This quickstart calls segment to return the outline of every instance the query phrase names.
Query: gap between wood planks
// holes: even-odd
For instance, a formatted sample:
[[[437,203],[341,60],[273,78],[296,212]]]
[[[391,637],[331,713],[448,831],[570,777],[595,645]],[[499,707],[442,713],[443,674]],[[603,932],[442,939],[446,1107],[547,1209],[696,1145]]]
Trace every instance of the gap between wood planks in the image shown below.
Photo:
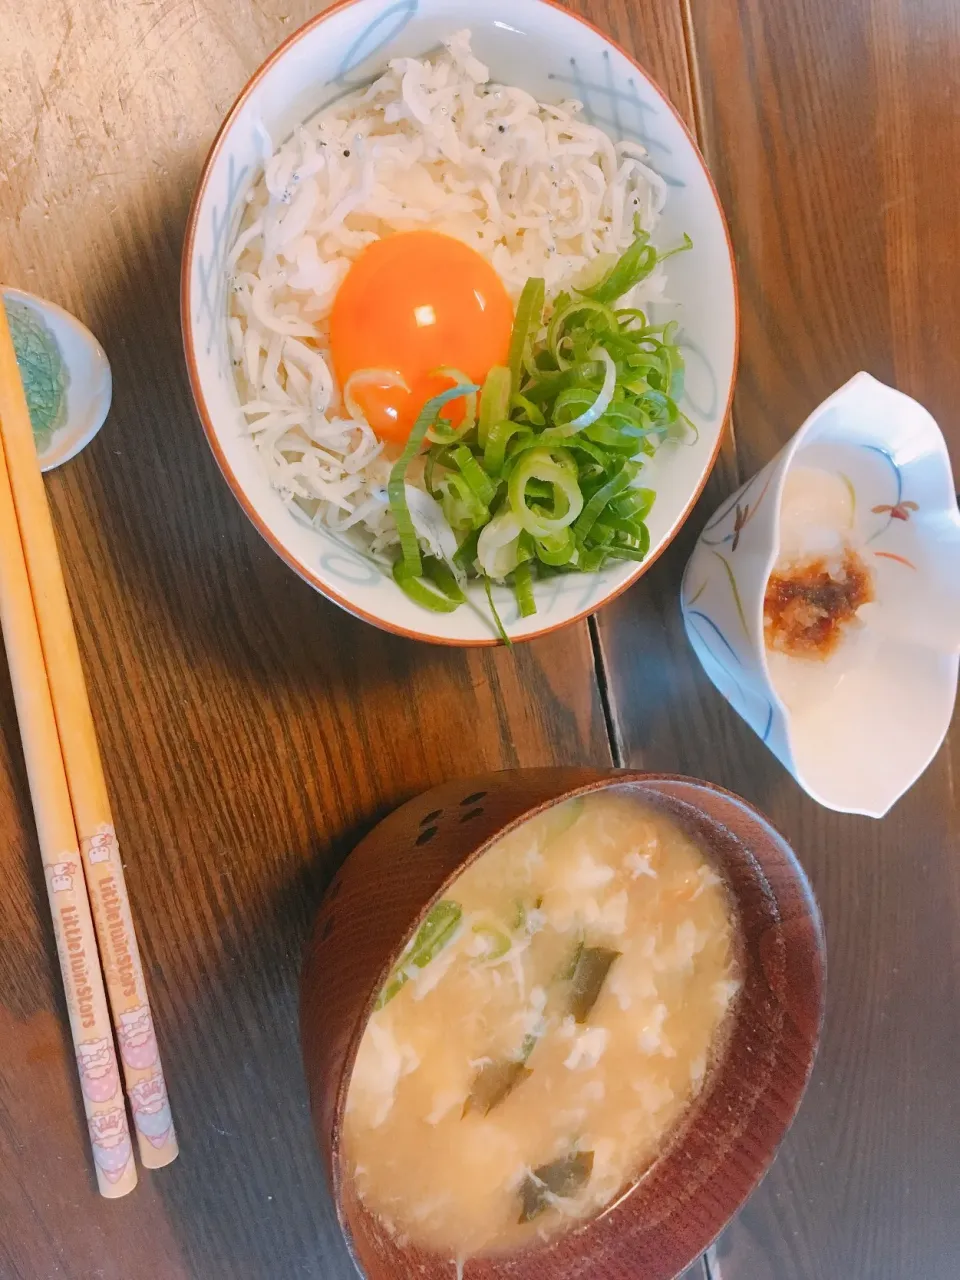
[[[711,166],[711,157],[707,139],[704,108],[693,19],[689,0],[678,0],[681,21],[689,87],[693,114],[693,131],[702,154]],[[626,759],[622,735],[610,695],[610,683],[596,615],[592,615],[587,621],[600,699],[613,763],[618,768],[625,767]],[[742,481],[733,406],[724,429],[730,433],[734,487],[738,487]],[[707,1280],[722,1280],[716,1249],[713,1244],[700,1259]]]
[[[712,174],[713,165],[706,130],[706,118],[699,72],[699,63],[691,4],[691,0],[678,0],[693,114],[693,128],[698,145]],[[723,430],[729,432],[731,446],[735,488],[740,486],[742,479],[736,433],[734,405],[731,400],[730,411]]]
[[[698,58],[690,0],[678,0],[693,117],[692,126],[699,147],[709,165],[711,159],[707,142],[704,107],[698,67]],[[596,616],[592,615],[587,620],[595,670],[608,740],[614,766],[624,768],[626,760],[623,739],[610,695],[610,683]],[[742,483],[733,408],[732,404],[724,430],[729,432],[732,449],[732,462],[735,489]],[[719,1270],[714,1273],[711,1269],[710,1262],[704,1259],[709,1280],[719,1280]]]

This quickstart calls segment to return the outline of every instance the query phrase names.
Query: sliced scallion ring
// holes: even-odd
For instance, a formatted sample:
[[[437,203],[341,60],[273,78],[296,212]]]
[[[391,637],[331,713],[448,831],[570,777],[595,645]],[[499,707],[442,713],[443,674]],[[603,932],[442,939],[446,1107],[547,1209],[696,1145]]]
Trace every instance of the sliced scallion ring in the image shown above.
[[[440,367],[432,371],[432,376],[450,378],[457,386],[463,388],[464,415],[460,424],[455,427],[441,418],[438,413],[437,421],[427,430],[426,439],[432,443],[449,444],[459,440],[477,424],[477,390],[466,375],[462,371],[452,367]]]
[[[488,475],[499,476],[503,469],[507,445],[515,435],[532,436],[530,428],[520,423],[507,420],[501,420],[492,426],[488,432],[483,457],[484,468]]]
[[[375,386],[381,388],[397,387],[409,394],[410,388],[398,370],[371,367],[354,371],[349,377],[343,387],[342,395],[345,407],[352,420],[366,423],[366,415],[354,396],[355,389],[362,386]]]
[[[508,497],[510,508],[521,526],[538,539],[556,534],[576,521],[584,506],[583,495],[577,480],[576,464],[570,455],[558,456],[559,451],[534,449],[523,454],[511,473],[508,483]],[[548,513],[542,506],[529,506],[526,492],[528,483],[534,480],[545,481],[553,490],[552,513]]]
[[[408,509],[405,488],[407,470],[423,444],[427,430],[436,422],[440,409],[452,399],[479,388],[471,384],[451,388],[428,401],[418,415],[402,453],[392,467],[387,487],[388,501],[396,522],[405,574],[409,578],[419,578],[421,574],[421,560],[417,535]]]
[[[576,315],[591,313],[602,320],[601,331],[609,330],[616,332],[619,326],[616,315],[612,310],[601,302],[592,298],[582,297],[570,301],[556,310],[549,323],[547,333],[547,347],[559,368],[563,370],[569,367],[573,362],[565,357],[561,351],[565,328],[569,320]]]
[[[485,577],[501,580],[516,567],[519,557],[517,544],[522,530],[521,524],[508,505],[501,509],[481,531],[477,545],[477,562]]]
[[[574,561],[576,554],[576,541],[572,529],[568,527],[559,533],[535,540],[536,555],[542,563],[555,567],[569,564]]]
[[[590,406],[570,421],[555,427],[567,434],[573,434],[597,421],[606,411],[612,402],[617,378],[617,368],[615,362],[603,347],[597,347],[590,352],[591,359],[603,362],[605,372],[602,386]]]

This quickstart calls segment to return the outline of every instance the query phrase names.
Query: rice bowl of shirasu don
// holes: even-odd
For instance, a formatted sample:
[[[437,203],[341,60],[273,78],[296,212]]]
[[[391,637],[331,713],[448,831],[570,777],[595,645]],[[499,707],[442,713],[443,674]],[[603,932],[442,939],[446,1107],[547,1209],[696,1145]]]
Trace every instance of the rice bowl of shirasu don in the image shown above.
[[[591,27],[540,0],[486,6],[479,17],[458,4],[425,4],[387,44],[344,76],[341,67],[363,52],[378,11],[368,0],[355,0],[309,23],[261,69],[234,107],[207,161],[188,226],[182,285],[185,342],[191,379],[205,429],[222,469],[248,514],[276,551],[310,583],[353,613],[388,629],[446,643],[487,643],[497,640],[482,584],[467,582],[467,606],[433,614],[404,594],[389,575],[398,537],[385,491],[398,450],[384,445],[345,399],[324,345],[331,301],[354,260],[372,240],[424,226],[467,243],[495,269],[514,305],[531,275],[545,279],[548,299],[624,250],[639,226],[663,249],[690,235],[694,248],[653,271],[625,301],[646,308],[660,324],[678,317],[687,380],[680,406],[691,432],[665,440],[643,467],[641,483],[656,491],[645,561],[609,563],[598,573],[563,573],[536,583],[536,614],[521,618],[511,585],[493,585],[493,603],[512,640],[551,630],[599,607],[642,573],[675,533],[700,489],[717,451],[736,359],[736,296],[728,238],[712,185],[685,128],[643,72]],[[621,102],[601,133],[590,111],[572,105],[571,70],[589,86],[594,110],[600,75]],[[423,551],[450,549],[427,510],[409,504]],[[491,154],[486,170],[469,162],[481,147]],[[418,487],[417,462],[407,474],[407,492]],[[334,161],[317,168],[320,141]],[[534,144],[546,137],[551,158]]]

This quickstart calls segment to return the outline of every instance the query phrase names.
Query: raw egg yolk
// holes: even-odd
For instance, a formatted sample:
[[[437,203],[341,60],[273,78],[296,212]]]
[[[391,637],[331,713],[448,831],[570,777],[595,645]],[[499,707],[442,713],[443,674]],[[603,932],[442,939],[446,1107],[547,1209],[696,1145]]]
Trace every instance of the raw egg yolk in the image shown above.
[[[342,388],[357,370],[383,370],[399,373],[408,388],[358,381],[352,392],[374,431],[384,440],[404,442],[426,400],[455,384],[456,379],[436,374],[439,368],[453,368],[480,385],[491,367],[507,363],[514,309],[502,281],[488,262],[466,244],[444,234],[426,230],[399,233],[369,244],[353,264],[336,294],[330,321],[330,343],[335,372]],[[463,401],[453,400],[442,415],[455,424],[463,419]]]

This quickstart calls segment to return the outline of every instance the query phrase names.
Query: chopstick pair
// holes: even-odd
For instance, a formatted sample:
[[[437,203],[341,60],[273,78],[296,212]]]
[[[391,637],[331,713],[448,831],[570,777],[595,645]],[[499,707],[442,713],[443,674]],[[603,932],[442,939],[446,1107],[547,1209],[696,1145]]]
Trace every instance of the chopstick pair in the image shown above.
[[[170,1164],[178,1150],[79,652],[24,392],[3,300],[0,295],[0,621],[12,683],[99,1191],[107,1198],[123,1197],[137,1185],[137,1173],[120,1072],[130,1105],[141,1162],[149,1169]]]

